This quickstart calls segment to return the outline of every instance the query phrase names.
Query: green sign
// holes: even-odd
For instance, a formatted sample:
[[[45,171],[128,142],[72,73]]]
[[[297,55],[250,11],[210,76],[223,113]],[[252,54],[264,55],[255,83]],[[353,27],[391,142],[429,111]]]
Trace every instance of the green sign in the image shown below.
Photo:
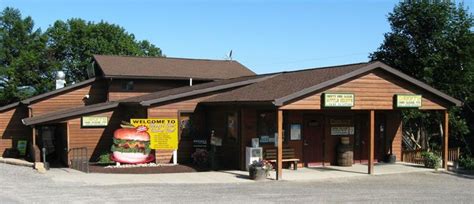
[[[82,127],[103,127],[108,125],[108,117],[104,116],[85,116],[83,117],[82,118]]]
[[[396,107],[399,108],[418,108],[422,106],[422,97],[421,95],[409,94],[397,94],[396,97]]]
[[[325,93],[323,94],[324,100],[324,106],[327,107],[353,107],[354,105],[354,94],[340,93]]]
[[[19,140],[17,143],[17,148],[21,156],[24,156],[26,154],[27,142],[26,140]]]

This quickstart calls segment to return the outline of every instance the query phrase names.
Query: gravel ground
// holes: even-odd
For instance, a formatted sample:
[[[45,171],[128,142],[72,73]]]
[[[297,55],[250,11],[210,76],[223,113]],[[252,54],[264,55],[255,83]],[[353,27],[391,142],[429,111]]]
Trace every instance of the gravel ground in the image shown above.
[[[140,203],[151,202],[158,203],[240,203],[244,202],[259,203],[286,203],[291,202],[316,203],[339,202],[366,203],[472,203],[474,199],[474,179],[445,173],[433,173],[429,172],[386,175],[306,182],[296,182],[274,181],[239,184],[172,184],[137,185],[90,186],[79,183],[60,183],[51,180],[50,175],[38,173],[30,168],[4,164],[0,164],[0,203],[121,203]]]

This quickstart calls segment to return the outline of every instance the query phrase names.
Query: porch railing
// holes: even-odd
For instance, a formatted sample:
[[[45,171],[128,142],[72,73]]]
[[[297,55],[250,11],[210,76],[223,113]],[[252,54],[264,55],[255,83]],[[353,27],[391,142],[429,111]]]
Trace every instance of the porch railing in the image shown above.
[[[417,150],[410,150],[402,151],[402,161],[404,162],[418,164],[423,164],[424,162],[424,160],[421,155],[422,151],[423,152],[427,150],[419,149]],[[459,159],[460,153],[460,148],[458,147],[454,147],[456,148],[449,148],[448,151],[448,162],[452,162]],[[441,156],[441,153],[436,153],[440,156]]]

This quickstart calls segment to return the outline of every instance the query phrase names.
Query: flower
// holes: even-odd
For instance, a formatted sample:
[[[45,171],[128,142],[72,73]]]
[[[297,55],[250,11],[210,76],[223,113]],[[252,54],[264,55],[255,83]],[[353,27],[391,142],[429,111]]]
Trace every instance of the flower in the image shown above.
[[[261,168],[261,169],[265,170],[265,171],[268,177],[270,171],[273,169],[273,165],[267,160],[259,160],[257,161],[253,161],[253,163],[249,165],[249,170],[253,169],[257,169]]]

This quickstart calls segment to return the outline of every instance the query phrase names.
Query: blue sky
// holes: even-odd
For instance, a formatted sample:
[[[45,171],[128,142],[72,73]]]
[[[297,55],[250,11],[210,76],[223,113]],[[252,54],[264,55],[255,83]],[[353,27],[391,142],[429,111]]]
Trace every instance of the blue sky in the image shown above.
[[[97,22],[101,20],[120,25],[139,39],[147,39],[162,49],[167,56],[172,57],[223,59],[232,48],[234,58],[258,73],[263,73],[359,62],[368,60],[368,55],[376,49],[383,40],[383,34],[391,30],[387,21],[387,15],[399,1],[370,0],[360,1],[301,1],[269,1],[257,0],[225,1],[197,0],[188,1],[116,0],[89,0],[75,1],[53,0],[0,0],[0,8],[10,6],[19,9],[24,16],[32,16],[37,26],[44,30],[56,20],[64,20],[75,17]],[[465,0],[465,5],[473,8],[473,0]]]

